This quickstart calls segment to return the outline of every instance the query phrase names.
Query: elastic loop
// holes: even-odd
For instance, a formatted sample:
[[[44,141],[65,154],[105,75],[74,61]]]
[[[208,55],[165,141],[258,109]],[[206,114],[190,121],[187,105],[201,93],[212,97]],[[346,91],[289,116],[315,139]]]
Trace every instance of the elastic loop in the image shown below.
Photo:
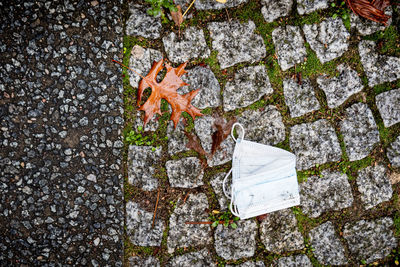
[[[242,139],[244,139],[245,131],[243,127],[240,123],[234,123],[231,130],[231,135],[234,141],[236,142],[237,139],[235,138],[233,132],[234,134],[234,130],[235,126],[239,126],[240,127],[242,131],[242,135],[237,138],[244,140]]]
[[[230,199],[231,197],[231,196],[227,194],[226,190],[225,185],[226,182],[228,177],[229,177],[232,172],[232,167],[230,170],[226,175],[224,179],[222,184],[223,186],[223,191],[226,197]]]
[[[238,212],[237,209],[234,208],[237,207],[233,204],[233,200],[234,196],[232,196],[231,201],[229,207],[231,211],[232,214],[238,217],[240,217]]]

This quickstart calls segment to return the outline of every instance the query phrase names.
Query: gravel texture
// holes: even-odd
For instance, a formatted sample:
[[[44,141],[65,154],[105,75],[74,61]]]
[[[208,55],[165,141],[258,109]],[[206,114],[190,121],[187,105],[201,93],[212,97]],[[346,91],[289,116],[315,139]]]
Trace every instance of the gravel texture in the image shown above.
[[[286,257],[282,257],[277,260],[273,265],[275,267],[289,267],[287,266],[294,267],[311,267],[313,266],[311,262],[307,256],[302,254],[293,256]]]
[[[291,127],[289,141],[291,149],[293,150],[297,157],[297,169],[302,170],[310,168],[316,165],[340,160],[342,152],[334,128],[326,120],[322,119],[312,123],[304,123]]]
[[[176,248],[195,246],[207,245],[212,242],[211,229],[209,225],[199,224],[186,224],[186,222],[208,221],[208,214],[205,209],[209,209],[207,197],[203,192],[198,194],[190,194],[185,202],[182,204],[183,200],[179,200],[174,211],[170,217],[169,225],[169,229],[167,241],[168,253],[173,253]]]
[[[201,165],[201,161],[196,157],[187,157],[189,158],[184,158],[177,160],[171,160],[166,162],[166,168],[169,181],[170,185],[173,187],[190,188],[194,188],[203,185],[203,180],[202,180],[204,172]]]
[[[210,54],[210,50],[207,45],[205,39],[203,30],[195,27],[189,27],[182,32],[180,38],[173,32],[162,38],[165,50],[169,60],[175,63],[182,63],[194,58],[207,58]]]
[[[272,31],[272,36],[275,47],[275,51],[278,57],[278,62],[282,70],[284,71],[289,69],[295,65],[304,62],[307,55],[305,46],[304,45],[304,40],[302,36],[300,31],[300,27],[287,25],[286,27],[278,27]]]
[[[361,201],[363,202],[365,209],[370,209],[383,202],[388,201],[391,199],[393,191],[390,181],[387,175],[387,168],[381,165],[375,166],[370,166],[363,169],[358,172],[357,181],[358,189],[361,194]]]
[[[346,66],[342,64],[337,67],[340,76],[334,77],[329,78],[329,76],[325,75],[318,77],[317,80],[318,85],[324,92],[326,96],[329,109],[330,108],[335,108],[341,105],[351,96],[362,91],[363,87],[362,82],[357,72]]]
[[[129,8],[130,17],[128,19],[126,23],[126,35],[140,36],[146,38],[152,39],[156,39],[160,38],[160,33],[162,28],[161,21],[161,16],[154,17],[154,16],[147,14],[145,7],[140,5],[132,4],[136,2],[132,2]]]
[[[292,8],[293,2],[293,0],[273,1],[275,0],[263,0],[261,1],[262,7],[261,11],[266,22],[272,22],[278,18],[282,17],[287,16],[289,15]]]
[[[188,70],[186,74],[182,76],[182,80],[190,86],[185,86],[178,89],[178,94],[185,94],[193,90],[201,89],[199,92],[191,102],[196,108],[203,109],[210,107],[216,107],[220,106],[221,102],[221,89],[219,83],[214,74],[208,67],[199,66],[192,69]]]
[[[328,221],[311,230],[309,234],[310,241],[311,245],[314,249],[313,253],[320,263],[327,265],[344,265],[348,263],[347,259],[345,255],[345,251],[344,247],[342,243],[335,233],[335,229],[332,222]]]
[[[393,167],[400,168],[400,134],[396,139],[387,149],[387,156],[390,162]]]
[[[311,49],[315,51],[317,56],[321,63],[325,63],[334,59],[341,56],[348,48],[349,44],[349,39],[350,35],[346,29],[341,18],[328,18],[320,23],[311,25],[305,24],[303,27],[304,34],[307,41],[310,45]]]
[[[349,184],[347,176],[338,172],[334,172],[326,170],[321,173],[323,177],[313,176],[309,177],[306,181],[300,184],[300,193],[302,209],[305,214],[310,217],[315,218],[325,212],[335,210],[335,211],[350,207],[353,202],[353,198],[350,184]]]
[[[238,117],[238,122],[242,124],[245,130],[245,135],[244,139],[259,143],[270,145],[274,145],[284,141],[286,136],[285,131],[285,127],[282,121],[282,117],[281,115],[275,106],[270,105],[265,107],[262,111],[256,110],[248,110],[244,111],[240,117]],[[237,128],[238,134],[242,134],[240,128]]]
[[[212,41],[212,48],[218,52],[217,58],[220,64],[221,69],[224,69],[242,62],[246,62],[253,63],[259,61],[266,56],[266,51],[264,42],[261,36],[255,33],[254,32],[256,27],[253,21],[250,20],[246,23],[240,23],[239,21],[225,22],[210,22],[207,27],[210,32],[210,34]]]
[[[184,152],[190,150],[186,146],[189,141],[184,132],[185,127],[181,120],[178,124],[176,128],[174,128],[174,125],[172,121],[169,122],[167,127],[168,147],[168,154],[173,155],[180,152]]]
[[[329,0],[297,0],[297,10],[300,15],[308,14],[314,12],[314,11],[328,8],[328,4]]]
[[[376,42],[367,40],[361,40],[358,47],[359,49],[360,59],[364,69],[364,71],[368,79],[368,84],[370,87],[387,82],[391,82],[400,79],[400,58],[384,55],[380,55],[376,50]]]
[[[253,103],[259,100],[263,95],[269,95],[273,93],[273,89],[270,83],[267,72],[266,67],[262,65],[260,66],[248,67],[238,70],[235,74],[234,81],[228,81],[223,92],[223,101],[224,111],[228,111],[248,106]]]
[[[213,267],[217,265],[215,264],[210,256],[210,252],[206,249],[202,249],[202,250],[195,252],[188,253],[178,256],[172,258],[166,265],[168,267],[189,267],[187,266],[195,267],[199,267],[208,266]]]
[[[225,172],[216,175],[211,179],[210,183],[217,197],[220,208],[220,210],[227,210],[229,205],[230,201],[225,195],[223,191],[223,187],[222,184],[226,174]],[[226,191],[230,193],[231,191],[231,179],[228,178],[228,182],[226,184]]]
[[[285,102],[288,107],[290,111],[290,115],[292,118],[299,117],[316,110],[320,109],[320,105],[315,95],[314,88],[313,88],[309,79],[303,79],[300,84],[292,79],[285,79],[283,82],[283,87]]]
[[[150,191],[155,190],[158,186],[158,181],[155,175],[156,171],[156,167],[160,162],[162,147],[155,148],[151,146],[138,146],[130,145],[128,152],[128,161],[127,165],[128,171],[128,182],[133,185],[137,186],[146,191]]]
[[[161,244],[163,232],[165,229],[165,225],[161,220],[157,219],[155,220],[154,227],[152,227],[153,216],[153,212],[149,212],[140,207],[137,203],[130,201],[126,205],[126,226],[127,234],[129,238],[134,245],[143,246],[160,246]]]
[[[236,260],[242,258],[251,257],[254,255],[256,247],[256,242],[255,238],[257,233],[257,225],[255,221],[251,220],[237,221],[236,223],[238,227],[235,230],[230,227],[225,227],[221,224],[217,226],[214,236],[214,244],[216,252],[219,256],[227,260]]]
[[[397,245],[397,241],[392,232],[393,222],[392,218],[384,217],[371,221],[362,220],[354,223],[349,223],[344,226],[343,235],[347,242],[351,253],[359,260],[365,260],[367,264],[379,259],[386,257]]]
[[[350,16],[350,18],[351,28],[355,28],[358,32],[359,34],[363,36],[370,35],[376,32],[385,30],[388,26],[390,26],[392,22],[392,18],[390,18],[387,22],[387,26],[383,25],[382,23],[378,23],[364,18],[360,16],[359,16],[352,12]],[[392,10],[391,6],[390,6],[385,9],[385,14],[391,16],[392,16]]]
[[[400,88],[396,89],[382,93],[376,96],[376,104],[378,108],[380,114],[383,120],[385,127],[389,127],[396,124],[400,122]]]
[[[131,256],[128,260],[128,266],[131,267],[135,267],[139,266],[146,267],[160,267],[160,263],[158,259],[154,257],[141,258],[136,256],[132,257]]]
[[[345,114],[345,118],[340,124],[341,131],[346,148],[346,152],[348,157],[350,161],[360,160],[368,156],[371,152],[375,145],[380,142],[379,132],[372,113],[367,104],[361,103],[357,103],[346,109]]]
[[[270,212],[260,225],[260,236],[261,240],[264,245],[266,250],[270,252],[278,254],[289,251],[300,250],[304,248],[304,242],[303,237],[297,228],[297,221],[291,209],[285,209],[271,213]]]
[[[152,66],[153,62],[159,61],[164,57],[160,51],[149,48],[144,48],[140,46],[136,45],[131,49],[131,55],[129,63],[129,67],[134,70],[138,73],[144,76],[148,74]],[[130,71],[130,76],[129,78],[131,87],[138,88],[141,77],[134,72]]]
[[[0,266],[6,266],[109,265],[122,266],[123,244],[122,240],[124,219],[123,208],[122,130],[124,122],[122,115],[122,92],[121,67],[111,62],[111,58],[121,59],[123,29],[121,24],[122,2],[118,1],[109,2],[103,1],[94,6],[88,1],[0,1],[0,129]]]

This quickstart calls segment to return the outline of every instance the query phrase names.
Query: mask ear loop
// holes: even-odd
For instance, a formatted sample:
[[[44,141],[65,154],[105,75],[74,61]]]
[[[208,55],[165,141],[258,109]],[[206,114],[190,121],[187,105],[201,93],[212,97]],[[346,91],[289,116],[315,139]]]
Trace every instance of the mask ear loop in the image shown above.
[[[229,172],[226,175],[224,179],[222,184],[223,186],[223,190],[224,194],[227,198],[231,199],[231,198],[230,194],[227,193],[225,183],[226,185],[227,179],[230,175],[232,172],[232,167]]]
[[[242,133],[238,138],[238,139],[242,139],[242,140],[244,139],[245,131],[243,126],[239,123],[234,123],[231,129],[231,136],[236,143],[237,141],[237,140],[234,136],[234,130],[235,126],[239,126],[241,129]]]

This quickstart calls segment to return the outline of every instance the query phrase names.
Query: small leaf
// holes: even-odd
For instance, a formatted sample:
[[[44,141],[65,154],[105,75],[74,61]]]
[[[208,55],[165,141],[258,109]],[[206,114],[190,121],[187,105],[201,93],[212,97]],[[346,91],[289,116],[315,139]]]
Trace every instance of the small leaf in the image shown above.
[[[233,229],[236,229],[237,228],[237,224],[236,223],[232,223],[230,224]]]
[[[332,17],[333,19],[337,18],[338,15],[335,13]]]
[[[214,221],[212,224],[213,229],[214,228],[218,226],[219,222],[218,221]]]
[[[225,227],[228,227],[229,225],[229,221],[225,221],[224,224]]]

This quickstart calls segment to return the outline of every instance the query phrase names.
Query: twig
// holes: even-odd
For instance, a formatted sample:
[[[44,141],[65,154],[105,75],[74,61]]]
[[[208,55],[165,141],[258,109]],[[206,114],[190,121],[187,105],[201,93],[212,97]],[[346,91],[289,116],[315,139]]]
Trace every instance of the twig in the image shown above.
[[[182,14],[182,18],[183,18],[192,6],[195,2],[197,0],[193,0],[189,6],[185,11],[183,15]]]
[[[231,20],[227,9],[225,8],[226,13],[228,17],[228,21],[231,22]]]
[[[189,195],[189,192],[188,192],[185,197],[183,201],[183,203],[185,203]]]
[[[155,207],[154,212],[152,224],[152,228],[154,228],[154,226],[156,215],[158,204],[159,200],[160,188],[158,188],[157,198]]]
[[[140,74],[136,71],[132,69],[127,66],[126,66],[123,64],[113,59],[111,60],[114,62],[115,62],[120,65],[132,71],[141,77],[141,78],[146,79],[145,77]]]

